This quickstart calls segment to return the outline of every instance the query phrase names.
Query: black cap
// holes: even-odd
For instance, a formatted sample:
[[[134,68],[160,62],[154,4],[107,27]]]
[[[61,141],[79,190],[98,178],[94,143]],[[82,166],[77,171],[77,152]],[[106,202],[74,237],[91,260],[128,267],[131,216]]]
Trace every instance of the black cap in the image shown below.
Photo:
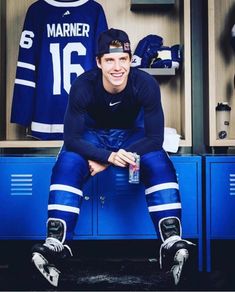
[[[216,110],[219,111],[231,111],[231,107],[229,106],[227,102],[221,102],[223,103],[218,103],[216,107]]]
[[[111,29],[105,31],[100,34],[98,40],[97,49],[96,54],[97,56],[109,53],[118,52],[126,52],[130,54],[131,54],[131,50],[129,38],[127,34],[123,31],[118,29],[111,28]],[[112,41],[118,41],[122,44],[122,48],[111,48],[110,50],[110,45]]]

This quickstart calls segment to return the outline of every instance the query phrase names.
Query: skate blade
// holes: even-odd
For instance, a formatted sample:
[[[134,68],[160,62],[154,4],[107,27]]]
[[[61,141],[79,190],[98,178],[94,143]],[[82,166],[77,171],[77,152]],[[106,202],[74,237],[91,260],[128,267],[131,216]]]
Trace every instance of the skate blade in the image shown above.
[[[173,265],[172,269],[171,267],[171,271],[173,275],[175,285],[177,286],[179,283],[182,275],[183,267],[189,256],[188,250],[186,249],[181,249],[177,251],[174,258],[175,265]]]
[[[33,253],[33,255],[32,260],[34,264],[39,271],[49,283],[55,287],[57,287],[59,279],[60,271],[53,266],[51,266],[48,262],[41,254],[37,253]]]

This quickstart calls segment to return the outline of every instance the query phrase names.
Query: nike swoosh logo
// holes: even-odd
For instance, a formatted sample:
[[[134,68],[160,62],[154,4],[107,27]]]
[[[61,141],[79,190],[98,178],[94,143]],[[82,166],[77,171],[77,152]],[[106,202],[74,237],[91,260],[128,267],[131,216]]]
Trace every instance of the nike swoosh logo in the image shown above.
[[[120,101],[116,102],[113,103],[111,102],[110,101],[109,106],[114,106],[122,102]]]

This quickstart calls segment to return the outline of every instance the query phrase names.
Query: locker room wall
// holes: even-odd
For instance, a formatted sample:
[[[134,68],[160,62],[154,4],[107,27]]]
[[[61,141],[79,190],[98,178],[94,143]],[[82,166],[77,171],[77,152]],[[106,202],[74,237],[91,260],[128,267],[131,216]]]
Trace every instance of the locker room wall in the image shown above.
[[[101,4],[104,9],[109,27],[113,27],[125,30],[129,35],[132,45],[133,52],[139,41],[148,34],[156,34],[162,36],[164,41],[164,45],[169,46],[179,43],[185,46],[184,51],[185,56],[184,61],[187,66],[188,73],[190,73],[190,52],[189,48],[190,36],[190,20],[186,19],[187,23],[184,24],[185,18],[182,13],[184,6],[189,2],[181,0],[177,0],[175,5],[166,9],[147,11],[130,11],[130,0],[96,0]],[[19,41],[26,12],[28,8],[35,0],[23,0],[19,1],[11,0],[6,0],[6,33],[7,37],[6,46],[6,78],[7,82],[6,87],[6,140],[25,140],[25,129],[15,124],[10,124],[10,117],[14,82],[18,53]],[[184,68],[174,76],[158,79],[161,85],[162,101],[165,114],[165,126],[176,128],[178,133],[185,139],[183,146],[191,146],[191,114],[190,110],[191,106],[191,78],[190,74],[185,74],[185,64]]]

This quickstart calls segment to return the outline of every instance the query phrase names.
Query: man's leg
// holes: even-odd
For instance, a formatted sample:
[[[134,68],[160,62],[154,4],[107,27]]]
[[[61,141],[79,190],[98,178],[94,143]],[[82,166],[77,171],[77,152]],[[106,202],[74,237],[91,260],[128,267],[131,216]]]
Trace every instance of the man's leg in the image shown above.
[[[50,189],[48,206],[47,237],[45,243],[35,245],[32,250],[34,263],[37,268],[42,274],[52,285],[57,286],[60,272],[58,268],[61,262],[72,256],[72,251],[65,241],[72,239],[73,234],[77,221],[83,196],[82,189],[84,183],[89,174],[88,163],[79,155],[72,152],[63,151],[59,155],[52,172]]]
[[[182,239],[181,220],[181,203],[178,184],[175,170],[173,164],[164,150],[160,151],[153,152],[143,155],[141,158],[141,177],[145,186],[146,202],[147,200],[148,209],[155,227],[157,233],[163,242],[160,249],[160,267],[165,270],[171,270],[173,274],[176,286],[179,282],[182,272],[184,264],[189,259],[189,254],[193,244],[190,242]]]

